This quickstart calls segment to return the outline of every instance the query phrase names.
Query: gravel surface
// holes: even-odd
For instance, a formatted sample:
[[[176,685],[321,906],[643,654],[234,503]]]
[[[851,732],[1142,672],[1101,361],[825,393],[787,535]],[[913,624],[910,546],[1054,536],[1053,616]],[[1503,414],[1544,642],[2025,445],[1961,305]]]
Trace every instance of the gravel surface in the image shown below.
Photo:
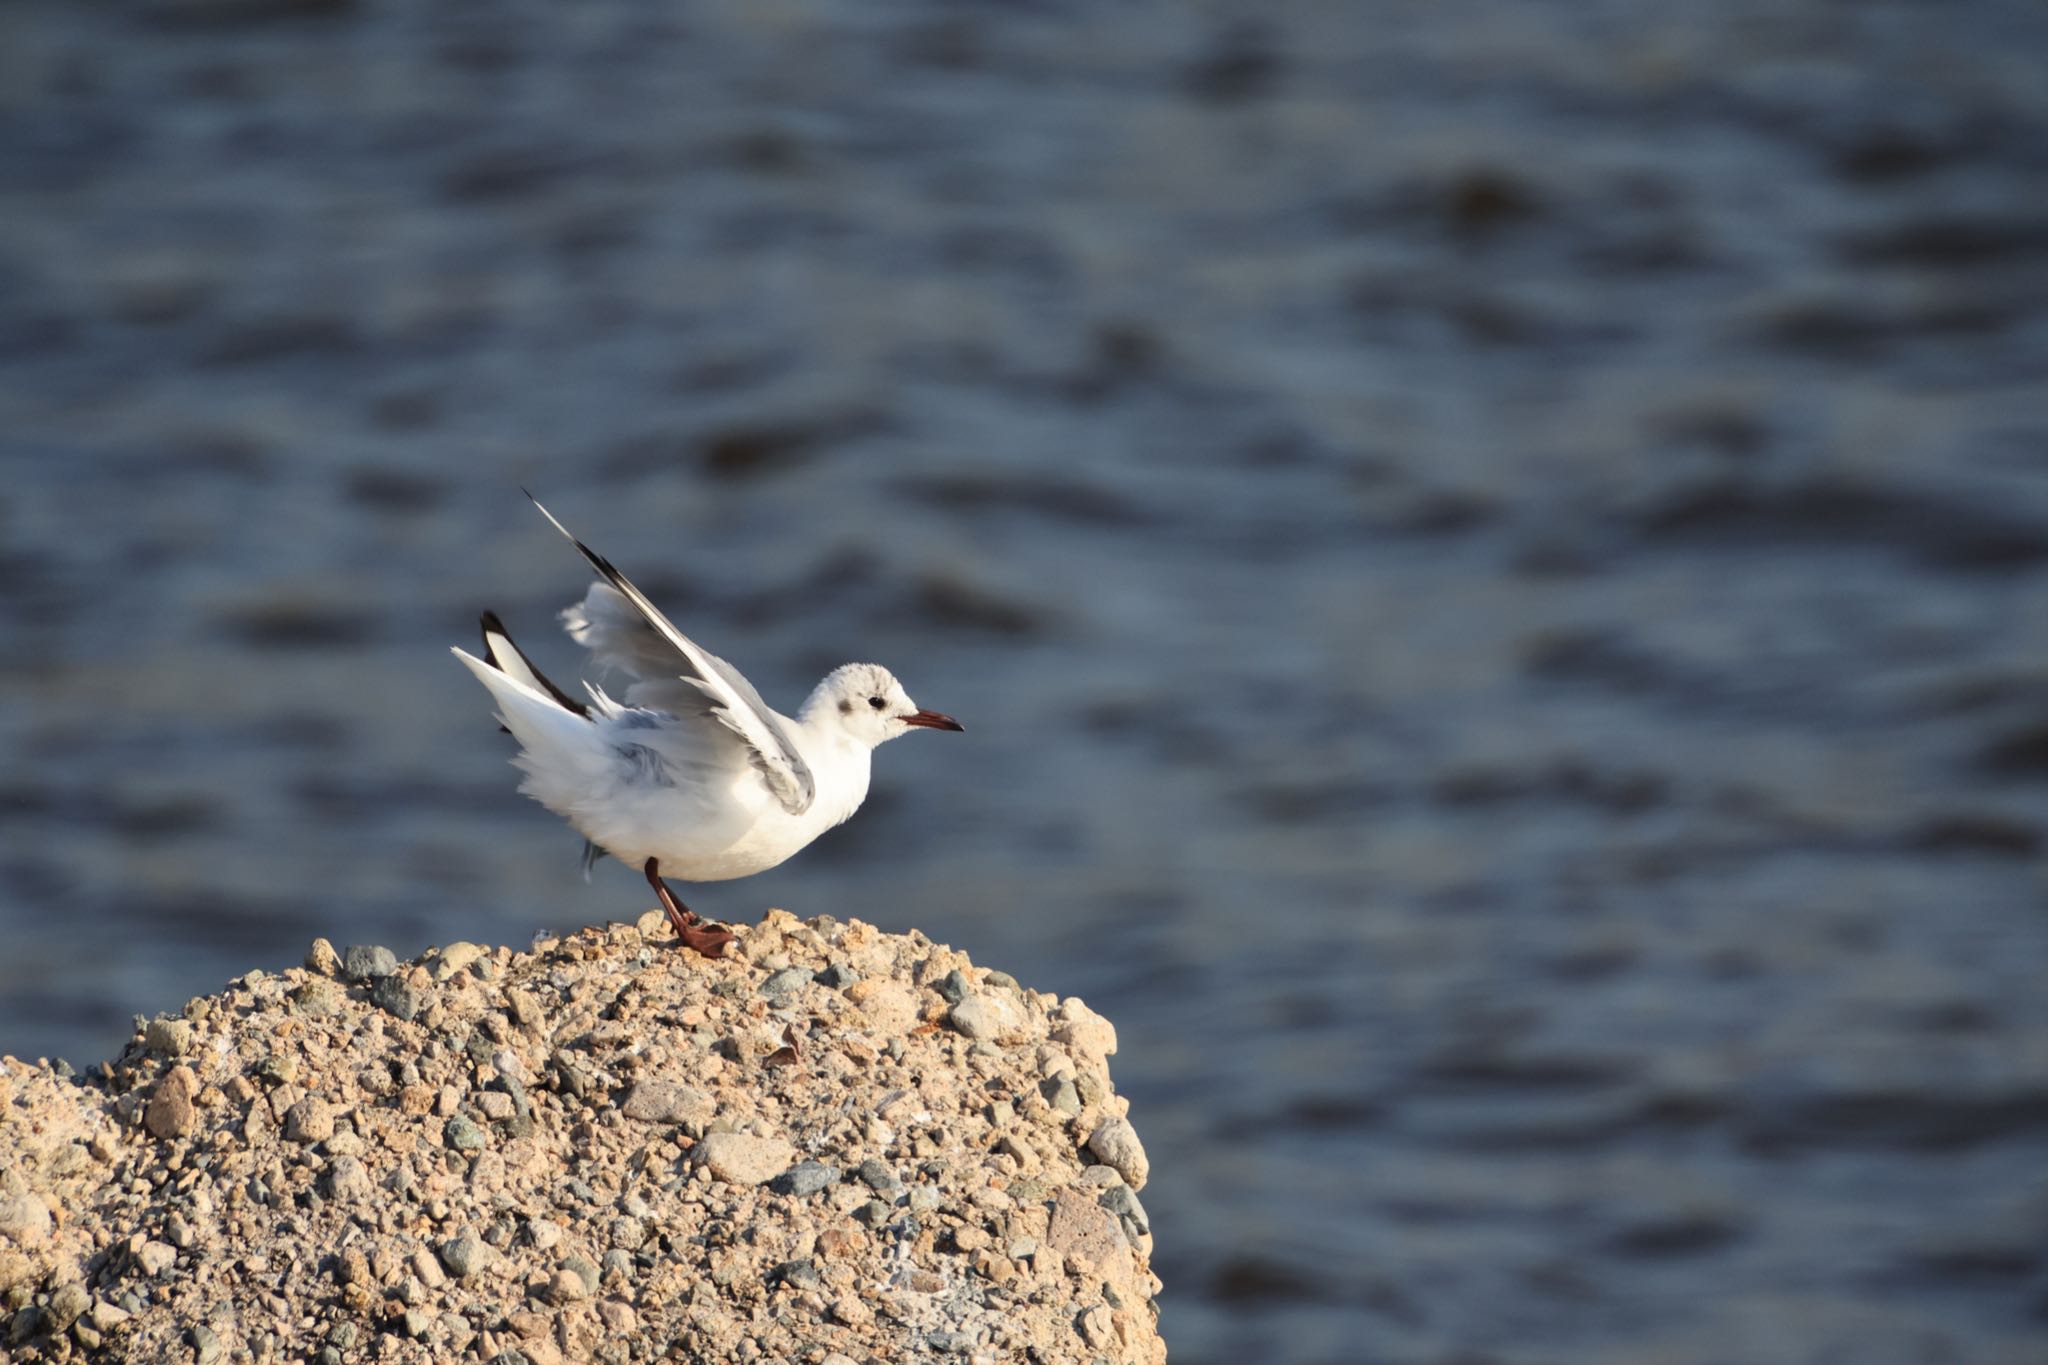
[[[1106,1068],[1115,1030],[1080,1002],[1024,989],[921,936],[774,911],[716,962],[672,951],[661,915],[539,943],[529,953],[457,943],[403,964],[382,948],[314,944],[304,969],[249,975],[167,1019],[141,1020],[121,1056],[79,1076],[46,1064],[0,1060],[0,1360],[297,1361],[800,1361],[823,1365],[919,1359],[1162,1362],[1150,1230],[1139,1196],[1147,1161]]]

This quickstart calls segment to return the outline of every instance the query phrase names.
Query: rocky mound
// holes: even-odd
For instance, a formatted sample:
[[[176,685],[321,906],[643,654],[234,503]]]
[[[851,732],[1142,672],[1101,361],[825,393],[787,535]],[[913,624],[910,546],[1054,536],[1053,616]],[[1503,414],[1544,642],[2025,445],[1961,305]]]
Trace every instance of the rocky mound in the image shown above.
[[[0,1070],[0,1360],[223,1361],[798,1361],[821,1365],[918,1360],[1162,1361],[1142,1188],[1147,1163],[1107,1073],[1115,1031],[1080,1002],[1030,991],[923,937],[775,911],[716,961],[673,950],[662,916],[540,943],[527,953],[457,943],[403,965],[384,949],[313,947],[304,969],[249,976],[139,1030],[121,1057],[80,1077],[6,1058]]]

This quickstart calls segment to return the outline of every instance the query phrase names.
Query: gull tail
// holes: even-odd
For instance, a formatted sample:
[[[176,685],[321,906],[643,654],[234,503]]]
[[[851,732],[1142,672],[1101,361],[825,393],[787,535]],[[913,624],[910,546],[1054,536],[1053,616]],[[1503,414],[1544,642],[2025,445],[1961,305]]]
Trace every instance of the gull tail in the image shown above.
[[[457,647],[451,651],[493,695],[499,719],[519,743],[521,751],[513,762],[527,774],[520,789],[574,824],[590,793],[615,781],[618,756],[586,712],[586,708]]]
[[[587,716],[587,705],[571,698],[538,671],[516,645],[495,612],[485,611],[480,619],[486,657],[490,664],[527,687],[550,696],[558,705],[581,716]]]

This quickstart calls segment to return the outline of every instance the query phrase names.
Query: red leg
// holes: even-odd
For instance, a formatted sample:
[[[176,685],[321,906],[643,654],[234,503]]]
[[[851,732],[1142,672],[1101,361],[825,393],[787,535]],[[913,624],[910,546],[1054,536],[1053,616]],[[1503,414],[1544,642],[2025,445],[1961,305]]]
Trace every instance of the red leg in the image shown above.
[[[644,874],[659,898],[680,940],[687,946],[704,956],[714,958],[722,956],[726,947],[735,938],[732,933],[720,926],[704,922],[678,900],[659,875],[658,860],[650,856],[643,865]]]

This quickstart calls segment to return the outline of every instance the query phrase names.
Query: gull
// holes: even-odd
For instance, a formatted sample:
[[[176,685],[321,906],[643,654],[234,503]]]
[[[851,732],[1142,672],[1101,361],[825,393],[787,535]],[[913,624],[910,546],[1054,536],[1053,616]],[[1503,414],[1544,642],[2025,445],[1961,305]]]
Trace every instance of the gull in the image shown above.
[[[745,877],[778,865],[854,814],[868,793],[872,750],[913,729],[964,730],[952,717],[917,707],[888,669],[872,663],[848,663],[825,675],[793,718],[771,709],[743,674],[684,635],[610,562],[589,548],[529,494],[536,507],[576,548],[599,576],[582,601],[559,614],[567,630],[598,666],[633,678],[620,701],[586,680],[588,703],[572,698],[543,676],[517,647],[494,612],[481,616],[485,659],[456,647],[452,651],[493,696],[499,720],[519,744],[520,790],[562,818],[587,839],[586,868],[598,849],[644,872],[682,942],[705,956],[719,956],[733,935],[686,908],[662,878],[707,882]]]

